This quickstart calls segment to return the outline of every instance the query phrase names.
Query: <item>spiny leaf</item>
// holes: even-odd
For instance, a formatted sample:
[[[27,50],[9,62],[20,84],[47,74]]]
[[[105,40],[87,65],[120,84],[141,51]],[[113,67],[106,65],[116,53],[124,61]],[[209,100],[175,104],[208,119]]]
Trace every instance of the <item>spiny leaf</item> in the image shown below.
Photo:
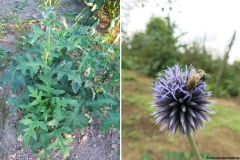
[[[108,130],[113,126],[119,130],[120,130],[120,116],[119,112],[113,111],[112,110],[109,114],[109,116],[108,116],[103,119],[102,118],[103,122],[101,125],[100,129],[101,131]]]
[[[45,159],[47,160],[51,158],[51,152],[45,149],[41,149],[41,151],[39,153],[35,154],[36,158],[40,158]]]
[[[29,70],[31,78],[33,78],[33,74],[36,74],[38,71],[39,67],[47,68],[49,67],[40,60],[41,59],[36,58],[36,60],[29,55],[26,55],[25,59],[23,56],[13,56],[13,59],[18,62],[18,66],[17,66],[20,71],[21,69],[22,74],[25,75],[27,69],[28,70]]]
[[[66,146],[74,139],[72,138],[66,138],[62,137],[62,133],[63,134],[67,132],[70,132],[71,130],[70,128],[66,127],[62,127],[58,129],[55,129],[53,134],[55,138],[56,138],[54,142],[50,144],[47,148],[47,150],[51,150],[57,148],[61,149],[58,151],[63,154],[64,158],[65,159],[68,155],[69,157],[69,150],[70,150],[74,147],[70,147]]]
[[[71,112],[69,116],[70,117],[72,117],[67,121],[68,125],[69,123],[72,128],[73,126],[73,130],[74,129],[78,128],[83,129],[87,127],[88,127],[89,118],[85,116],[85,113],[84,112],[76,114]]]
[[[80,87],[78,83],[77,82],[73,82],[72,85],[72,89],[75,94],[77,93]]]
[[[80,109],[82,106],[84,102],[84,100],[83,100],[78,103],[72,104],[74,107],[74,111],[70,113],[71,114],[67,117],[70,117],[66,120],[66,124],[69,126],[73,127],[74,131],[76,128],[80,128],[82,129],[87,127],[88,125],[89,118],[85,116],[85,114],[84,113],[80,113]]]
[[[105,107],[107,105],[111,105],[116,106],[114,105],[119,105],[119,102],[110,98],[101,98],[103,99],[93,100],[95,101],[90,101],[86,102],[86,106],[91,106],[92,107],[96,106]]]
[[[47,123],[47,125],[52,126],[58,126],[59,122],[57,119],[54,119],[50,121]]]
[[[55,73],[57,73],[57,78],[58,82],[64,75],[67,75],[68,77],[68,81],[72,81],[73,82],[78,83],[78,84],[81,88],[82,80],[80,74],[76,73],[78,72],[74,70],[72,70],[71,65],[72,67],[72,63],[69,62],[65,64],[63,63],[58,65],[54,70]]]
[[[90,80],[86,80],[88,81],[85,81],[85,88],[90,88],[92,91],[92,100],[96,99],[95,98],[96,93],[95,92],[93,88],[93,84]]]

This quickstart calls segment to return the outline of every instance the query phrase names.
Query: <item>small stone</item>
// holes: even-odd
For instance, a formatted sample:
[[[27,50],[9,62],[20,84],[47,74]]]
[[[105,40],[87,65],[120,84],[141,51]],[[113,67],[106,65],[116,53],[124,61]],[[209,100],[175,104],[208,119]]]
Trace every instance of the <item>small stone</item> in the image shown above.
[[[8,159],[10,160],[14,160],[16,157],[16,153],[12,155],[9,155]]]
[[[117,146],[116,144],[112,144],[111,146],[114,150],[115,148],[116,150]]]
[[[22,142],[23,138],[22,139],[22,135],[19,135],[17,139],[17,141]]]

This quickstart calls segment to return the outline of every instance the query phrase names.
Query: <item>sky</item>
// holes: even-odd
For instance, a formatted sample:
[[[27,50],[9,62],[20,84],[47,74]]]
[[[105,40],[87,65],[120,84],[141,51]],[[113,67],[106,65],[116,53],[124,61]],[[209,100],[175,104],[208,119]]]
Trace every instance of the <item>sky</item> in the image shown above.
[[[147,23],[152,16],[156,16],[163,17],[168,15],[169,13],[171,18],[178,26],[176,31],[176,35],[179,35],[180,33],[187,32],[180,40],[183,42],[190,42],[194,40],[198,40],[203,41],[205,36],[205,43],[207,47],[212,48],[217,50],[218,52],[213,53],[213,57],[221,56],[222,58],[225,53],[233,35],[234,31],[236,31],[236,35],[234,43],[229,54],[228,63],[232,63],[236,60],[240,60],[240,0],[177,0],[171,4],[172,10],[170,12],[166,10],[171,5],[168,3],[163,3],[164,5],[160,7],[156,5],[156,1],[147,0],[150,2],[145,3],[144,7],[132,7],[134,8],[128,11],[129,17],[128,15],[127,31],[129,35],[133,34],[135,32],[140,31],[144,31]],[[162,7],[167,8],[162,13],[161,9]],[[128,0],[122,0],[123,2]]]

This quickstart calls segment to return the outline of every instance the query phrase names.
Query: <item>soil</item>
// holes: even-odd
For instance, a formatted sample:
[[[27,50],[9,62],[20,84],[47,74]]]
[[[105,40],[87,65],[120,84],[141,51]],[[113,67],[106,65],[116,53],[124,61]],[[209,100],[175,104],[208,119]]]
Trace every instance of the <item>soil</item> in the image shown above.
[[[150,156],[157,160],[164,159],[164,153],[167,151],[190,152],[191,148],[186,135],[181,138],[178,133],[172,136],[168,136],[165,131],[159,131],[161,124],[155,125],[151,122],[152,116],[145,113],[142,106],[137,103],[129,101],[131,95],[134,99],[134,95],[150,95],[149,98],[151,98],[152,91],[148,89],[151,85],[152,79],[145,77],[134,72],[127,71],[123,71],[122,74],[122,143],[122,160],[140,160],[143,153],[146,152]],[[211,130],[211,135],[206,135],[203,131],[199,130],[194,136],[198,148],[201,153],[211,154],[217,157],[227,156],[231,156],[240,157],[240,135],[226,126],[222,126],[220,127],[216,127]],[[240,105],[232,101],[223,99],[215,98],[211,98],[216,106],[222,106],[230,108],[238,113],[240,112]],[[140,120],[128,124],[124,121],[130,117],[130,116],[140,116]],[[129,136],[129,133],[135,131],[141,135],[140,138],[134,137]],[[212,123],[216,122],[215,116],[212,116]],[[124,136],[123,132],[128,133]],[[126,98],[125,94],[130,96]],[[149,106],[145,106],[146,108],[150,107],[151,103]]]
[[[72,134],[74,138],[73,142],[69,145],[74,147],[70,152],[70,156],[66,158],[69,160],[116,160],[120,159],[117,153],[120,146],[120,133],[116,128],[112,128],[108,131],[100,132],[101,120],[97,119],[94,124],[89,125],[89,127],[83,131],[79,131],[78,129]],[[17,111],[15,115],[11,116],[11,108],[3,108],[5,105],[3,101],[0,101],[0,160],[34,160],[36,159],[33,154],[29,147],[24,151],[21,137],[17,137],[17,132],[16,125],[18,122],[20,114]],[[36,0],[27,0],[27,5],[16,11],[13,10],[17,8],[26,0],[9,0],[11,1],[0,0],[0,19],[5,18],[9,14],[22,20],[30,18],[41,19],[42,17],[40,13],[36,8],[39,6],[39,2]],[[62,0],[58,6],[56,6],[54,10],[58,13],[67,12],[80,12],[84,6],[84,2],[82,5],[76,4],[76,1]],[[0,40],[0,47],[8,48],[15,54],[18,50],[16,44],[16,37],[17,33],[13,32],[9,32],[10,29],[8,27],[8,33],[3,36]],[[0,98],[5,97],[5,98],[13,96],[10,89],[6,83],[5,85],[0,88]],[[64,158],[60,156],[58,156],[50,159],[54,160],[60,160]],[[71,24],[71,21],[66,21],[70,24]],[[1,70],[0,75],[1,79],[1,77]]]

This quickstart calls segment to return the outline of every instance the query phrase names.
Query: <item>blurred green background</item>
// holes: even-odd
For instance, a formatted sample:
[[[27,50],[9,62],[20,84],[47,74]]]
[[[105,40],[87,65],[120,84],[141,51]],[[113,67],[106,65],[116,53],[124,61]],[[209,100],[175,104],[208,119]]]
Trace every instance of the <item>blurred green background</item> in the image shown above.
[[[217,49],[213,49],[206,46],[204,41],[194,40],[185,44],[181,39],[186,34],[182,33],[176,36],[175,32],[179,27],[171,21],[171,17],[152,17],[146,25],[146,31],[136,32],[130,36],[127,34],[127,28],[122,25],[122,160],[149,160],[158,159],[173,160],[174,159],[195,160],[186,136],[181,139],[178,133],[173,136],[166,135],[165,131],[159,132],[159,128],[160,124],[156,125],[153,124],[154,118],[149,115],[156,110],[150,107],[153,100],[150,89],[152,82],[156,78],[158,73],[177,63],[182,66],[192,64],[197,69],[202,69],[211,77],[207,79],[207,90],[214,92],[216,89],[216,83],[219,72],[223,67],[223,71],[219,79],[218,90],[215,96],[209,98],[215,102],[208,107],[217,113],[211,116],[212,122],[206,123],[206,131],[198,131],[194,137],[203,159],[212,156],[218,157],[227,156],[231,156],[240,157],[239,151],[240,149],[240,66],[240,60],[235,60],[232,64],[227,63],[224,67],[224,56],[218,56],[217,58],[213,56]],[[229,35],[229,42],[226,47],[230,44],[232,35]],[[137,1],[141,4],[148,3],[145,1]],[[160,9],[164,10],[160,2]],[[171,1],[166,2],[170,5]]]

